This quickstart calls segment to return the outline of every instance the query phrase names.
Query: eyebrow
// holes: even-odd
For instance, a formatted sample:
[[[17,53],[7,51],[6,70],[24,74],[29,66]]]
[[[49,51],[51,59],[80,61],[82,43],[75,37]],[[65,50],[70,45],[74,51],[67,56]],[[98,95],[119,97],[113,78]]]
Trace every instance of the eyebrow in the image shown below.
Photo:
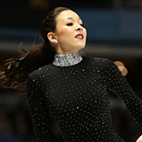
[[[73,21],[73,18],[72,17],[68,17],[64,19],[63,20],[63,21],[67,19],[72,19]],[[82,20],[80,19],[82,18],[78,17],[79,20]]]

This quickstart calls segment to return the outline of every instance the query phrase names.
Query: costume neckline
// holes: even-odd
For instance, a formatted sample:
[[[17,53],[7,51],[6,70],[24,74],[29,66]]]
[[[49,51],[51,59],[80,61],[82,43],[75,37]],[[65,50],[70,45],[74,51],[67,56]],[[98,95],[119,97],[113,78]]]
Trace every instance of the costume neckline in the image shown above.
[[[77,52],[66,54],[55,54],[53,63],[52,64],[56,66],[64,67],[71,66],[75,65],[81,62],[83,58],[82,57],[79,53],[78,50]]]

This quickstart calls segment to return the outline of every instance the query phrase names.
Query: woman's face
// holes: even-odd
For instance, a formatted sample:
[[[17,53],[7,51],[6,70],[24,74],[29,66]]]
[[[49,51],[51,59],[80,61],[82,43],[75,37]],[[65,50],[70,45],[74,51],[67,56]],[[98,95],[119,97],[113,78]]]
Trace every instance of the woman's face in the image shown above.
[[[61,54],[72,53],[77,51],[85,47],[86,41],[86,30],[83,26],[83,23],[79,16],[74,12],[70,10],[65,10],[58,15],[56,19],[56,32],[54,33],[57,40],[58,41],[55,47],[56,52]]]

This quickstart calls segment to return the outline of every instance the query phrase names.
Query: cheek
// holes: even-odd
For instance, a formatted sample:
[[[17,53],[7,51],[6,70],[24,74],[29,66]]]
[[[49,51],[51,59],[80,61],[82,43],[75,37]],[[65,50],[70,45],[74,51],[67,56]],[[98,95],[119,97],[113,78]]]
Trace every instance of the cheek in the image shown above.
[[[87,31],[86,28],[84,34],[85,32],[85,36],[87,36]]]
[[[62,29],[58,30],[57,34],[58,38],[58,39],[62,39],[66,40],[71,37],[72,37],[73,33],[72,33],[71,29],[70,29],[67,27],[63,27]]]
[[[58,34],[58,37],[64,36],[66,34],[64,30],[59,30],[57,36]]]

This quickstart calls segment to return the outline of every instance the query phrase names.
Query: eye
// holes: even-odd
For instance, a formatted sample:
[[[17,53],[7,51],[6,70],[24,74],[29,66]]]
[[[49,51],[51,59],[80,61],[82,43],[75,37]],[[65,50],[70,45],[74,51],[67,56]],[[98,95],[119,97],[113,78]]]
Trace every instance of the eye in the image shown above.
[[[81,27],[85,27],[83,23],[79,25],[83,26]]]
[[[68,23],[65,25],[70,26],[74,25],[72,24],[74,23]]]

